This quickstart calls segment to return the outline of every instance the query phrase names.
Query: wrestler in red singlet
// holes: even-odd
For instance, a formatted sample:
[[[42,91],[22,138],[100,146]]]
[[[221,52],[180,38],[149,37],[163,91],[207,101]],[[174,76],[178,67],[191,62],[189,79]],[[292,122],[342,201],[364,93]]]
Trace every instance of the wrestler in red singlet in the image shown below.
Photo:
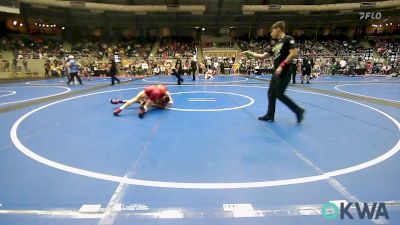
[[[144,92],[148,97],[151,101],[155,102],[163,97],[166,93],[167,92],[167,88],[163,85],[151,85],[153,86],[149,86],[144,89]]]
[[[140,104],[138,116],[142,119],[148,107],[153,106],[151,107],[164,108],[168,107],[166,106],[173,103],[173,102],[169,92],[165,86],[160,84],[161,85],[152,85],[147,87],[133,98],[129,100],[124,100],[112,99],[110,100],[111,104],[119,104],[123,103],[124,105],[114,110],[113,114],[116,116],[120,114],[122,111],[124,109],[135,103]]]

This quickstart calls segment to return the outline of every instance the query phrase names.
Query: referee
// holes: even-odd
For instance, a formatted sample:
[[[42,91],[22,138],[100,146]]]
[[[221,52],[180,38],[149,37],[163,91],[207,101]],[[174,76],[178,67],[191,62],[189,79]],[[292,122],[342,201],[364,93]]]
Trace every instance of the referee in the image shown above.
[[[182,85],[181,84],[184,80],[185,79],[181,78],[183,67],[182,68],[182,63],[179,57],[176,62],[175,67],[173,70],[173,74],[177,79],[177,81],[178,85]]]
[[[285,95],[285,91],[291,79],[291,70],[290,65],[292,60],[297,57],[297,53],[298,51],[293,37],[286,35],[285,30],[286,26],[284,21],[278,21],[271,26],[271,37],[276,40],[274,46],[269,51],[262,54],[258,54],[250,51],[245,51],[240,54],[260,59],[263,59],[271,55],[274,59],[274,75],[271,80],[268,92],[268,109],[267,114],[257,119],[274,123],[274,119],[276,103],[277,98],[288,107],[296,114],[297,122],[299,123],[303,122],[305,110],[301,108],[288,97]]]
[[[69,74],[69,78],[67,83],[69,86],[71,82],[75,81],[75,77],[78,80],[79,84],[79,85],[83,85],[82,82],[81,77],[80,79],[78,72],[79,74],[79,67],[76,62],[73,55],[69,55],[67,59],[67,62],[65,66]]]
[[[191,66],[192,80],[195,81],[196,79],[197,63],[194,59],[193,57],[191,60]]]
[[[118,72],[117,64],[116,63],[114,58],[112,57],[110,57],[109,64],[109,75],[111,78],[111,84],[112,86],[115,85],[115,81],[119,82],[118,83],[119,85],[120,81],[116,76]]]
[[[302,61],[302,71],[301,82],[303,85],[304,81],[304,76],[308,85],[309,83],[310,85],[310,81],[311,71],[313,66],[313,62],[311,58],[309,57],[304,57]]]

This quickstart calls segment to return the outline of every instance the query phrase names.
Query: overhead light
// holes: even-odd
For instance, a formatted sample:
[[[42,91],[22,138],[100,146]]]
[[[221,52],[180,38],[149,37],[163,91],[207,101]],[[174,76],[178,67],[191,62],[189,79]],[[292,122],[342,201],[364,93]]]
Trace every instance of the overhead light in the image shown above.
[[[16,26],[18,22],[15,20],[13,22],[14,27],[15,26]]]
[[[196,25],[195,29],[199,29],[198,25],[197,27]]]
[[[35,23],[36,27],[38,24],[39,23]]]
[[[46,25],[46,27],[49,27],[49,25]]]
[[[392,23],[389,24],[392,25]]]
[[[21,22],[19,26],[22,27],[23,26],[23,22],[22,24]]]
[[[205,28],[203,26],[202,31],[205,31]]]
[[[65,27],[64,26],[60,29],[65,30]]]
[[[231,26],[230,29],[234,29],[236,27]]]

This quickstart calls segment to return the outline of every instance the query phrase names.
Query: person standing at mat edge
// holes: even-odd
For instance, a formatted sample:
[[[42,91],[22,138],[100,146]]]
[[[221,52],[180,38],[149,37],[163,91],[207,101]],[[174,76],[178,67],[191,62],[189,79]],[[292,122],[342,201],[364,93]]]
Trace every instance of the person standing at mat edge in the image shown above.
[[[285,34],[286,24],[282,21],[278,21],[271,26],[271,35],[272,39],[276,40],[272,48],[263,54],[259,54],[249,51],[242,52],[241,55],[245,55],[248,57],[253,57],[259,59],[263,59],[271,55],[274,59],[274,74],[269,85],[268,96],[268,109],[267,114],[257,119],[274,123],[274,119],[276,103],[277,98],[294,112],[296,115],[298,124],[302,122],[304,118],[304,114],[305,110],[301,108],[287,96],[285,95],[285,91],[291,79],[291,67],[290,65],[292,60],[297,57],[297,53],[298,51],[296,47],[295,40],[290,36]]]
[[[115,85],[115,81],[119,82],[118,83],[119,85],[120,81],[116,76],[118,72],[117,63],[116,65],[115,59],[111,57],[109,63],[109,74],[111,78],[111,85]]]
[[[182,72],[183,66],[182,68],[182,63],[179,57],[176,62],[175,67],[173,70],[173,72],[174,76],[178,79],[177,80],[178,85],[182,85],[180,84],[184,81],[182,77],[181,79]]]
[[[301,82],[303,85],[304,81],[304,77],[305,79],[307,84],[310,84],[310,81],[311,71],[314,65],[313,60],[308,56],[307,56],[303,58],[302,63],[302,71]]]
[[[79,68],[75,60],[73,55],[69,55],[66,64],[66,68],[69,74],[69,78],[67,83],[69,86],[71,82],[75,80],[74,79],[75,77],[78,81],[80,85],[82,85],[82,81],[78,74],[79,70]]]
[[[191,60],[191,65],[190,65],[192,76],[192,81],[195,81],[196,79],[197,63],[193,57]]]

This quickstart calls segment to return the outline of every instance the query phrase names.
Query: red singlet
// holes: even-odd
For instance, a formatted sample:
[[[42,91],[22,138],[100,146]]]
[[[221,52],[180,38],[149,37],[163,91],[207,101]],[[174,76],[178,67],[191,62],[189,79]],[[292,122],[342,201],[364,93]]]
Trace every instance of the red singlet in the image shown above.
[[[156,101],[160,99],[166,94],[167,90],[167,88],[163,85],[151,85],[153,86],[149,86],[144,89],[144,92],[152,102]]]

